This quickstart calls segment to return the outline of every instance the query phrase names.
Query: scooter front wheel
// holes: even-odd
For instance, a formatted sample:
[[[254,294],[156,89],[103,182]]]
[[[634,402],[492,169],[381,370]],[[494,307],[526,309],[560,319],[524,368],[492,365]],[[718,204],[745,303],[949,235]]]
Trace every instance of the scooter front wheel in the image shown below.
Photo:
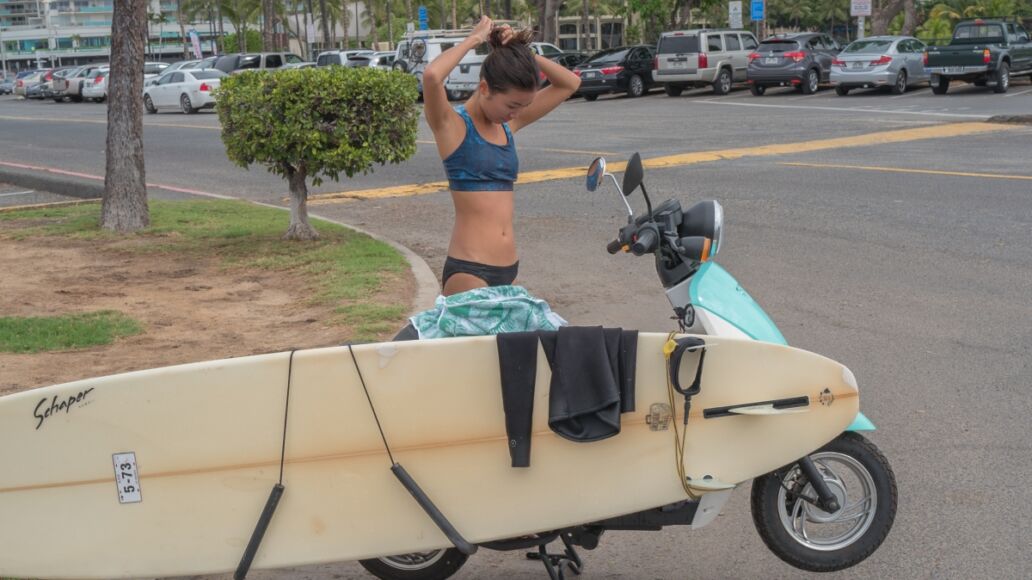
[[[894,474],[887,460],[875,445],[860,435],[852,432],[846,432],[810,456],[825,482],[838,501],[839,509],[830,513],[816,506],[817,493],[798,465],[794,464],[755,479],[752,486],[751,507],[754,523],[763,541],[775,555],[795,567],[814,572],[827,572],[841,570],[858,564],[877,550],[892,528],[897,508],[897,489]]]

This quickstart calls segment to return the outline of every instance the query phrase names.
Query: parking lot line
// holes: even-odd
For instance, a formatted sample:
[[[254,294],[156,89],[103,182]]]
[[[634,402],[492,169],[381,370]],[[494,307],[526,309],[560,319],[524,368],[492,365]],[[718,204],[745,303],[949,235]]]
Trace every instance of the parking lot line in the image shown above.
[[[1032,93],[1032,88],[1023,91],[1015,92],[1011,92],[1003,96],[1010,98],[1008,97],[1011,97],[1021,95],[1029,93]]]
[[[1018,130],[1020,126],[972,122],[965,122],[877,132],[845,137],[732,149],[694,152],[659,157],[643,160],[644,168],[668,168],[706,162],[735,159],[747,157],[772,156],[841,148],[869,146],[929,139],[945,138],[999,131]],[[426,194],[446,190],[447,181],[436,181],[427,183],[311,195],[308,203],[317,204],[342,199],[363,199]],[[522,172],[517,181],[518,185],[579,177],[584,176],[584,166]],[[626,162],[611,162],[606,166],[612,173],[621,172],[626,166]]]
[[[27,191],[0,193],[0,197],[8,197],[21,195],[25,195],[35,193],[35,190],[25,190]]]
[[[913,111],[903,111],[867,108],[835,107],[829,107],[798,105],[786,105],[717,101],[694,100],[689,102],[694,104],[770,108],[812,110],[823,110],[836,113],[847,112],[930,116],[939,117],[978,119],[987,119],[987,115]]]
[[[923,88],[912,89],[901,95],[893,96],[888,98],[895,100],[910,97],[917,95],[926,95],[929,91],[929,87],[921,87]]]
[[[791,162],[782,162],[781,165],[803,167],[837,169],[861,170],[900,173],[909,173],[982,178],[1004,179],[1015,180],[1032,180],[1032,175],[994,174],[970,172],[959,172],[953,171],[887,167],[877,166],[863,166],[839,164],[822,164]]]
[[[44,118],[9,116],[0,115],[0,120],[7,120],[31,122],[50,122],[66,124],[69,123],[92,124],[107,124],[107,120],[91,119]],[[183,128],[213,130],[221,130],[221,126],[206,126],[189,124],[154,122],[145,122],[143,127],[153,126],[162,127]]]

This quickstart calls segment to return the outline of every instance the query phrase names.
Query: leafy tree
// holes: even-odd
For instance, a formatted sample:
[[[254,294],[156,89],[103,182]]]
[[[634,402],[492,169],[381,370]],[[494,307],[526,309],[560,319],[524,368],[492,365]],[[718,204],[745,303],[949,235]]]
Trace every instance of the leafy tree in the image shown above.
[[[253,163],[263,164],[269,171],[287,179],[291,196],[291,224],[284,238],[302,240],[316,239],[318,235],[307,221],[307,178],[318,186],[325,176],[337,181],[342,172],[348,177],[371,171],[372,164],[398,163],[414,155],[418,116],[416,80],[413,76],[399,72],[388,72],[365,67],[315,67],[272,72],[252,71],[225,78],[216,94],[223,141],[230,159],[246,169]]]

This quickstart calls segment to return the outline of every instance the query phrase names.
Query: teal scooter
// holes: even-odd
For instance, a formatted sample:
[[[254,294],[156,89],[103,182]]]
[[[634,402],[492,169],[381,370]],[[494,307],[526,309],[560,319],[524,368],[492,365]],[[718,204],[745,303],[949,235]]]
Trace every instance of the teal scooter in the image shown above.
[[[897,507],[897,489],[893,472],[884,455],[861,432],[875,430],[875,425],[860,412],[846,431],[816,452],[753,481],[751,504],[754,523],[763,541],[778,557],[798,568],[818,572],[840,570],[855,565],[873,553],[885,539],[893,523]],[[607,249],[612,255],[624,250],[637,256],[654,255],[657,272],[672,306],[680,332],[751,339],[787,345],[787,341],[769,316],[726,270],[711,259],[722,249],[724,212],[717,201],[701,201],[685,210],[677,200],[667,200],[653,208],[643,183],[643,166],[637,152],[626,165],[622,185],[606,169],[605,159],[597,158],[588,169],[586,188],[594,192],[606,178],[611,179],[627,209],[628,221]],[[636,217],[626,198],[640,187],[646,202],[647,213]]]

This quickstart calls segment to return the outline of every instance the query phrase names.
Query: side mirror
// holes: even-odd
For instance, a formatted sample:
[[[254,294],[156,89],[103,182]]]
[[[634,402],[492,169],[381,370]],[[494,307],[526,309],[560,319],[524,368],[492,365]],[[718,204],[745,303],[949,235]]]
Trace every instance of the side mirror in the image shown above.
[[[643,178],[643,168],[640,155],[639,153],[635,153],[628,162],[624,173],[622,189],[623,196],[628,196],[641,185]]]
[[[596,191],[599,186],[606,171],[606,160],[602,157],[597,157],[591,164],[588,169],[586,179],[586,189],[591,192]]]

